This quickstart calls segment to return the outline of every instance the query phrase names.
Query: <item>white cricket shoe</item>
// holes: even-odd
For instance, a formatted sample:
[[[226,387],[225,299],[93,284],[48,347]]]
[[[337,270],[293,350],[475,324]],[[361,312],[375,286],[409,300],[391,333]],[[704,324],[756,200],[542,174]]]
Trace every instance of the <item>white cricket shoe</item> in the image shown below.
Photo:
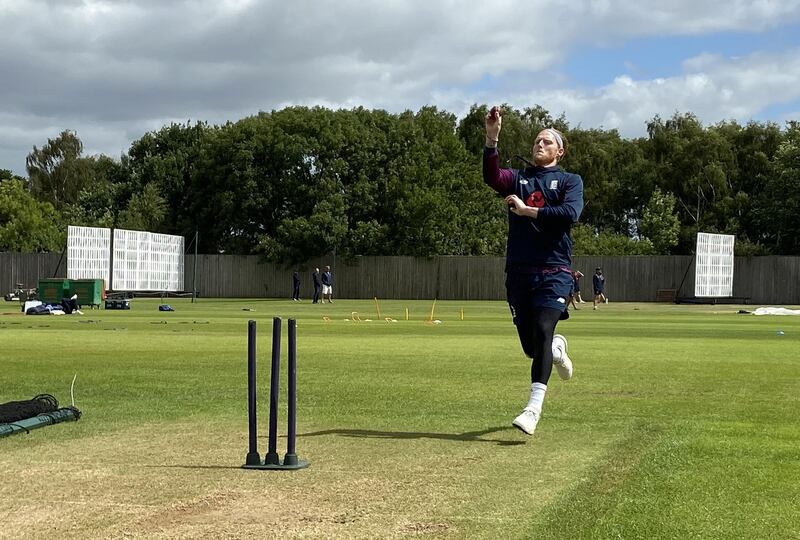
[[[572,377],[573,371],[573,365],[567,353],[567,340],[563,335],[555,334],[552,343],[553,363],[558,373],[559,377],[563,380],[568,380]]]
[[[539,420],[539,414],[532,410],[526,408],[512,421],[512,425],[529,435],[533,435]]]

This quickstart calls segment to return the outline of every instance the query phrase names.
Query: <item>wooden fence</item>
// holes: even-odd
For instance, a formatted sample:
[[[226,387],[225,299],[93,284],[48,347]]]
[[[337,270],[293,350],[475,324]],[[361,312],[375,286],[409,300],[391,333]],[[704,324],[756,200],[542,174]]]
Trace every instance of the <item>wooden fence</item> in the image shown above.
[[[257,256],[198,255],[196,277],[194,273],[194,256],[185,259],[185,291],[191,291],[195,282],[201,297],[291,297],[292,271],[296,268],[301,272],[301,296],[308,299],[312,293],[311,273],[315,267],[331,266],[334,276],[334,296],[341,298],[467,299],[504,299],[504,259],[500,257],[471,257],[445,256],[429,258],[397,257],[357,257],[351,260],[333,256],[317,259],[292,267],[260,262]],[[596,267],[602,267],[607,279],[606,292],[611,301],[655,301],[659,290],[676,290],[679,296],[692,296],[694,288],[694,266],[692,256],[642,256],[638,257],[576,257],[573,266],[586,274],[581,283],[585,299],[591,298],[591,276]],[[749,299],[750,304],[800,305],[800,257],[776,257],[739,257],[735,259],[734,296]],[[66,276],[66,260],[60,260],[60,254],[34,254],[0,253],[0,292],[8,292],[19,282],[25,287],[35,287],[39,279]]]
[[[24,288],[36,288],[39,280],[54,277],[66,277],[66,253],[62,258],[60,253],[45,253],[41,254],[0,252],[0,294],[4,295],[14,290],[18,283]]]

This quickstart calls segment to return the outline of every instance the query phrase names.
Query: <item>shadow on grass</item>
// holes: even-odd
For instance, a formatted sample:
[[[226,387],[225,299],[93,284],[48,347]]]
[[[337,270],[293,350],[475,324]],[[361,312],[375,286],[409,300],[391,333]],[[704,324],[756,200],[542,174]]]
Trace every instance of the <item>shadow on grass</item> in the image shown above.
[[[217,469],[238,470],[242,469],[242,466],[230,465],[191,465],[169,464],[162,464],[158,465],[142,465],[143,467],[148,468],[180,469]]]
[[[417,432],[397,432],[359,429],[334,429],[298,434],[298,437],[308,437],[330,435],[338,435],[346,437],[385,439],[424,439],[424,438],[453,441],[494,443],[500,446],[513,446],[526,444],[523,440],[512,440],[482,437],[493,433],[515,431],[513,427],[501,426],[503,427],[493,427],[482,430],[451,434],[447,433]]]
[[[403,440],[418,439],[431,439],[455,441],[493,443],[499,446],[516,446],[525,444],[524,440],[513,440],[493,438],[483,438],[487,435],[499,432],[515,432],[514,427],[499,426],[470,432],[450,434],[446,433],[416,432],[396,432],[356,429],[333,429],[301,434],[297,434],[297,437],[309,437],[331,435],[338,435],[346,437],[384,439],[399,439]],[[162,464],[160,465],[144,465],[150,468],[202,469],[241,469],[242,466],[208,465]],[[280,440],[286,436],[278,436]],[[259,439],[265,438],[259,435]]]

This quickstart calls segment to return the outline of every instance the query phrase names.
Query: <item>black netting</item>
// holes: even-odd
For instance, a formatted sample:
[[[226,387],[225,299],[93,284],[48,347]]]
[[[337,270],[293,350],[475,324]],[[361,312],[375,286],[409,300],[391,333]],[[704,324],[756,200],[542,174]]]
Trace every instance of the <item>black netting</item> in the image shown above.
[[[34,417],[39,414],[52,412],[58,410],[58,401],[54,396],[47,394],[40,394],[29,400],[19,401],[14,401],[0,404],[0,423],[9,423]]]

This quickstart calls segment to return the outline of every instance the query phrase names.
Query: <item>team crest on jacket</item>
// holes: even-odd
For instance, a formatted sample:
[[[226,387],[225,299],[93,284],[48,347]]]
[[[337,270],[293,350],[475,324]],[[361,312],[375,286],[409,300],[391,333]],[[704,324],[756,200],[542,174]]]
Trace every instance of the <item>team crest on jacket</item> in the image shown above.
[[[529,196],[526,202],[527,205],[532,207],[541,208],[545,206],[545,200],[542,191],[535,191]]]

